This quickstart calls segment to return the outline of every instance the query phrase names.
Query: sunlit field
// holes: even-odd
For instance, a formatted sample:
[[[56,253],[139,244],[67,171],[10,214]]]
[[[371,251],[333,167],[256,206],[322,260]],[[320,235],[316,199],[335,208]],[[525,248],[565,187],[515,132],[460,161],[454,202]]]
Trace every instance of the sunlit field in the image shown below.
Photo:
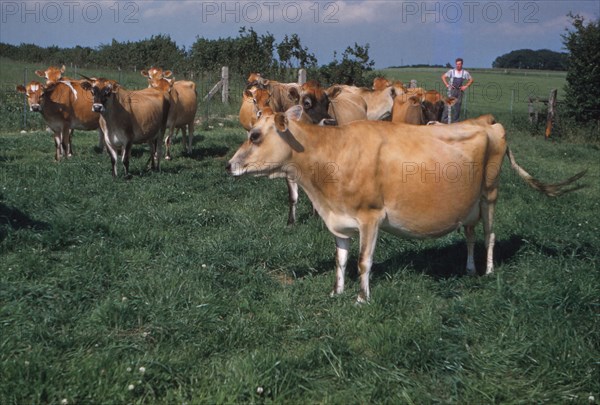
[[[97,133],[76,131],[73,141],[74,157],[54,163],[54,142],[41,123],[20,133],[18,112],[0,115],[0,242],[0,403],[149,403],[459,403],[592,403],[600,398],[600,218],[600,151],[596,143],[572,142],[560,137],[546,141],[534,126],[512,121],[505,97],[501,103],[469,103],[467,112],[498,112],[517,160],[535,176],[552,183],[588,168],[583,189],[552,200],[529,188],[504,164],[496,213],[495,273],[487,276],[465,276],[466,245],[461,231],[436,240],[405,240],[381,233],[374,258],[370,304],[356,306],[358,240],[353,240],[346,292],[332,299],[329,295],[334,279],[334,240],[301,191],[297,225],[287,226],[287,190],[284,180],[228,177],[224,165],[247,136],[235,120],[235,102],[219,116],[212,114],[196,128],[192,154],[185,154],[178,136],[171,161],[163,161],[161,172],[147,172],[148,146],[134,146],[130,180],[111,177],[109,156],[96,150]],[[479,226],[475,260],[480,274],[486,270],[482,231]],[[531,78],[545,95],[554,76]],[[436,80],[434,72],[413,72],[417,81]],[[485,89],[487,72],[473,72]]]

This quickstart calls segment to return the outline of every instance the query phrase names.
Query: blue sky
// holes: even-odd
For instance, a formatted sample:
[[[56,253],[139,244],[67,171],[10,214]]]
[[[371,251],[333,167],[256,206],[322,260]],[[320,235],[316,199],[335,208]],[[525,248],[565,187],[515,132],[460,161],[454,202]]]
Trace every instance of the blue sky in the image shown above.
[[[13,44],[34,43],[43,46],[73,47],[77,45],[93,47],[113,41],[135,41],[159,34],[167,34],[180,46],[190,47],[198,36],[212,39],[238,36],[239,27],[252,28],[260,34],[272,33],[278,43],[287,34],[298,34],[302,42],[317,58],[320,65],[332,61],[334,50],[341,54],[347,46],[370,44],[370,55],[378,68],[404,64],[446,64],[459,56],[464,58],[466,67],[490,67],[496,57],[516,49],[540,49],[563,50],[561,35],[569,25],[568,12],[592,19],[600,19],[600,0],[492,1],[475,0],[455,1],[279,1],[275,0],[253,1],[119,1],[113,0],[86,1],[68,0],[46,1],[2,1],[0,5],[0,41]]]

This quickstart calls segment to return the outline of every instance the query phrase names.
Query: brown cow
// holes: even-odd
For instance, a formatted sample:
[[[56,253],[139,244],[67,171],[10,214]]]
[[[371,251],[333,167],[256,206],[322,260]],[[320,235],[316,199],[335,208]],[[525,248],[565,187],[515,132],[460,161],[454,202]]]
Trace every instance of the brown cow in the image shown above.
[[[66,85],[70,88],[74,95],[76,100],[79,95],[78,90],[71,84],[74,82],[79,83],[80,81],[62,75],[66,72],[66,68],[63,64],[61,68],[53,66],[49,66],[46,70],[36,70],[35,73],[38,76],[46,79],[46,87],[56,83],[60,82]],[[103,135],[100,129],[98,135],[98,147],[100,150],[104,149],[104,144]],[[72,138],[74,131],[73,129],[68,137]]]
[[[390,118],[394,99],[396,95],[395,87],[389,86],[379,90],[370,89],[365,87],[360,87],[345,85],[335,85],[331,87],[335,87],[340,88],[344,93],[347,92],[358,95],[364,99],[367,106],[367,120],[385,120]]]
[[[392,111],[391,121],[397,123],[403,123],[415,125],[425,125],[428,121],[425,115],[424,108],[420,98],[414,95],[410,96],[406,93],[401,95],[397,95],[394,100],[394,105]]]
[[[121,158],[125,172],[125,177],[129,177],[129,163],[132,144],[149,143],[151,150],[151,154],[148,166],[160,170],[160,149],[166,128],[170,105],[170,101],[164,92],[151,88],[135,91],[130,91],[123,88],[115,81],[102,78],[91,78],[82,82],[82,88],[91,92],[93,97],[92,110],[100,113],[100,125],[104,133],[105,143],[111,159],[113,177],[117,177],[117,151],[121,148]]]
[[[251,73],[247,80],[247,89],[258,88],[266,89],[271,96],[269,100],[269,107],[275,112],[285,111],[294,105],[298,104],[298,100],[297,96],[300,86],[296,83],[283,83],[276,81],[263,78],[259,73]]]
[[[481,218],[484,226],[487,260],[486,274],[493,272],[493,249],[495,241],[493,219],[503,158],[507,155],[513,168],[531,186],[549,196],[556,196],[574,189],[564,188],[584,175],[585,171],[555,185],[547,185],[532,178],[515,160],[507,144],[504,128],[489,116],[450,125],[417,126],[377,121],[357,121],[341,127],[308,125],[297,121],[303,110],[300,106],[272,115],[264,114],[249,133],[248,138],[229,161],[226,169],[233,177],[248,174],[267,176],[275,174],[293,175],[309,197],[336,241],[336,276],[332,294],[342,294],[351,237],[359,235],[360,243],[359,272],[361,285],[358,302],[368,301],[370,296],[369,279],[379,229],[404,237],[423,238],[439,237],[464,227],[467,241],[467,273],[475,274],[474,256],[475,226]],[[315,167],[326,172],[328,176],[314,176]]]
[[[175,81],[169,78],[172,74],[171,70],[164,71],[159,68],[153,67],[149,69],[140,71],[143,76],[148,78],[149,87],[157,89],[168,94],[171,104],[167,126],[169,130],[165,138],[165,160],[171,160],[170,147],[176,128],[182,130],[182,141],[185,146],[186,131],[189,130],[187,148],[187,152],[191,155],[194,129],[194,123],[197,110],[197,94],[195,82],[189,81]]]
[[[333,86],[327,89],[320,86],[318,82],[311,80],[301,86],[299,98],[304,111],[314,124],[337,125],[343,125],[353,121],[362,120],[367,119],[367,104],[361,96],[350,92],[343,91],[341,86]]]
[[[99,123],[99,114],[92,111],[92,99],[82,88],[80,82],[74,82],[69,85],[59,82],[46,86],[36,81],[31,81],[27,86],[17,85],[17,91],[26,94],[31,111],[40,112],[46,123],[53,133],[56,147],[55,158],[58,162],[63,156],[72,157],[72,134],[74,129],[87,130],[99,129],[99,138],[102,134]],[[73,89],[80,94],[76,99]]]
[[[164,71],[159,68],[153,67],[149,69],[140,71],[142,75],[148,78],[149,87],[151,87],[169,93],[171,104],[169,111],[169,119],[167,125],[169,131],[165,139],[165,159],[171,160],[170,147],[176,128],[182,130],[182,142],[185,147],[186,132],[190,131],[186,148],[189,155],[192,153],[192,145],[194,130],[194,123],[197,110],[197,97],[196,84],[191,81],[186,81],[169,79],[173,73],[169,70]]]

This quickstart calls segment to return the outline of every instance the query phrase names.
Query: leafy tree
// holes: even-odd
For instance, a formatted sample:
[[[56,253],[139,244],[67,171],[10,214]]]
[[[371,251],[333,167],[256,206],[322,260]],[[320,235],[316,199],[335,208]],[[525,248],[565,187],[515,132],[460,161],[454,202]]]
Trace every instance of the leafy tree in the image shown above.
[[[600,20],[592,21],[586,24],[582,16],[569,14],[572,20],[573,30],[566,29],[566,34],[562,35],[564,45],[569,52],[565,102],[568,113],[577,121],[587,122],[600,120],[600,81]]]
[[[361,46],[355,43],[353,48],[349,47],[343,52],[341,61],[337,61],[337,54],[334,52],[334,61],[324,66],[319,69],[319,75],[323,82],[331,84],[344,84],[362,86],[370,85],[372,79],[366,75],[366,72],[372,71],[375,64],[369,57],[369,51],[370,45]]]
[[[277,51],[281,67],[286,68],[293,68],[297,67],[302,68],[311,68],[316,67],[317,61],[316,57],[312,54],[308,52],[308,48],[302,46],[300,39],[297,34],[292,34],[292,37],[285,36],[282,42],[277,45]]]

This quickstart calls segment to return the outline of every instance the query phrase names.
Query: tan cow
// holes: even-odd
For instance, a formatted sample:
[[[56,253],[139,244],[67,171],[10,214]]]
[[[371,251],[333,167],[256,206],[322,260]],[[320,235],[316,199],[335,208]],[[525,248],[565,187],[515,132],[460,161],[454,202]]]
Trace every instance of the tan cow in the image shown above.
[[[311,121],[316,124],[335,125],[343,125],[354,121],[367,119],[367,104],[360,95],[349,92],[343,91],[341,86],[333,86],[327,89],[322,88],[316,81],[311,80],[301,86],[299,95],[300,103],[304,111]]]
[[[242,95],[242,102],[240,107],[239,116],[239,120],[242,126],[245,130],[249,131],[257,120],[254,103],[254,97],[251,90],[245,90]]]
[[[415,125],[425,125],[428,121],[425,114],[423,105],[419,97],[407,94],[403,94],[395,96],[392,114],[391,121],[395,123],[403,123]]]
[[[360,87],[345,85],[335,85],[331,87],[335,87],[341,89],[343,93],[347,92],[358,95],[363,98],[367,106],[367,120],[387,120],[391,115],[394,99],[396,95],[395,87],[391,86],[386,87],[380,90],[376,90],[364,87]]]
[[[76,101],[79,95],[78,89],[71,83],[78,83],[81,81],[74,79],[70,78],[63,75],[65,73],[66,69],[65,65],[59,68],[54,66],[50,66],[45,70],[36,70],[35,73],[38,76],[46,79],[46,87],[59,82],[65,84],[70,88],[74,95]],[[104,144],[103,135],[100,129],[98,135],[98,146],[99,150],[104,149]],[[75,130],[71,130],[70,137],[71,139]]]
[[[92,111],[92,98],[82,88],[80,83],[74,82],[69,85],[59,82],[55,82],[50,85],[44,85],[36,81],[31,81],[26,86],[18,85],[16,91],[26,94],[29,106],[31,111],[41,113],[46,123],[53,133],[56,148],[55,158],[58,162],[63,156],[72,157],[72,134],[74,129],[87,130],[99,129],[99,138],[102,134],[99,123],[99,114]],[[78,91],[80,95],[77,99],[72,89]]]
[[[38,76],[46,79],[46,83],[47,85],[58,82],[62,80],[73,80],[62,76],[66,70],[65,64],[61,66],[63,67],[60,68],[53,66],[48,67],[45,71],[40,70],[36,70],[35,73]]]
[[[493,272],[493,249],[495,241],[493,218],[503,157],[508,154],[511,165],[529,185],[550,196],[574,190],[564,188],[582,176],[584,172],[556,185],[546,185],[534,179],[516,163],[506,141],[504,128],[489,116],[450,125],[417,126],[377,121],[359,121],[340,127],[306,125],[297,121],[303,112],[300,106],[286,112],[262,116],[249,133],[248,138],[229,161],[226,169],[233,176],[248,174],[266,176],[283,174],[294,177],[307,194],[336,241],[336,276],[332,294],[342,294],[351,237],[359,235],[360,243],[359,272],[361,285],[358,302],[368,301],[370,296],[369,279],[379,229],[404,237],[432,238],[444,235],[464,227],[468,247],[467,272],[475,274],[474,256],[475,234],[474,229],[479,220],[483,221],[487,251],[486,273]]]
[[[270,95],[269,103],[269,107],[275,112],[285,111],[294,105],[298,104],[298,100],[297,96],[300,86],[296,83],[283,83],[276,81],[263,78],[259,73],[251,73],[247,80],[247,89],[258,88],[264,89],[268,91]]]
[[[153,67],[149,69],[140,71],[142,75],[148,78],[149,87],[157,89],[169,94],[171,104],[167,126],[169,130],[165,139],[165,159],[170,161],[171,157],[170,150],[172,139],[177,128],[182,130],[182,141],[185,146],[186,132],[189,131],[187,150],[188,154],[192,154],[192,146],[195,116],[197,111],[197,94],[195,82],[189,81],[175,81],[169,78],[172,74],[170,70],[164,71],[159,68]]]
[[[135,91],[130,91],[123,88],[115,81],[102,78],[92,78],[82,82],[82,88],[91,92],[93,97],[92,110],[101,114],[99,122],[104,134],[105,143],[111,159],[113,177],[117,177],[117,152],[121,148],[121,158],[125,172],[125,177],[129,177],[129,161],[133,144],[148,143],[151,149],[151,155],[149,161],[149,166],[154,169],[160,170],[160,150],[166,127],[170,105],[170,101],[163,91],[151,88]]]

